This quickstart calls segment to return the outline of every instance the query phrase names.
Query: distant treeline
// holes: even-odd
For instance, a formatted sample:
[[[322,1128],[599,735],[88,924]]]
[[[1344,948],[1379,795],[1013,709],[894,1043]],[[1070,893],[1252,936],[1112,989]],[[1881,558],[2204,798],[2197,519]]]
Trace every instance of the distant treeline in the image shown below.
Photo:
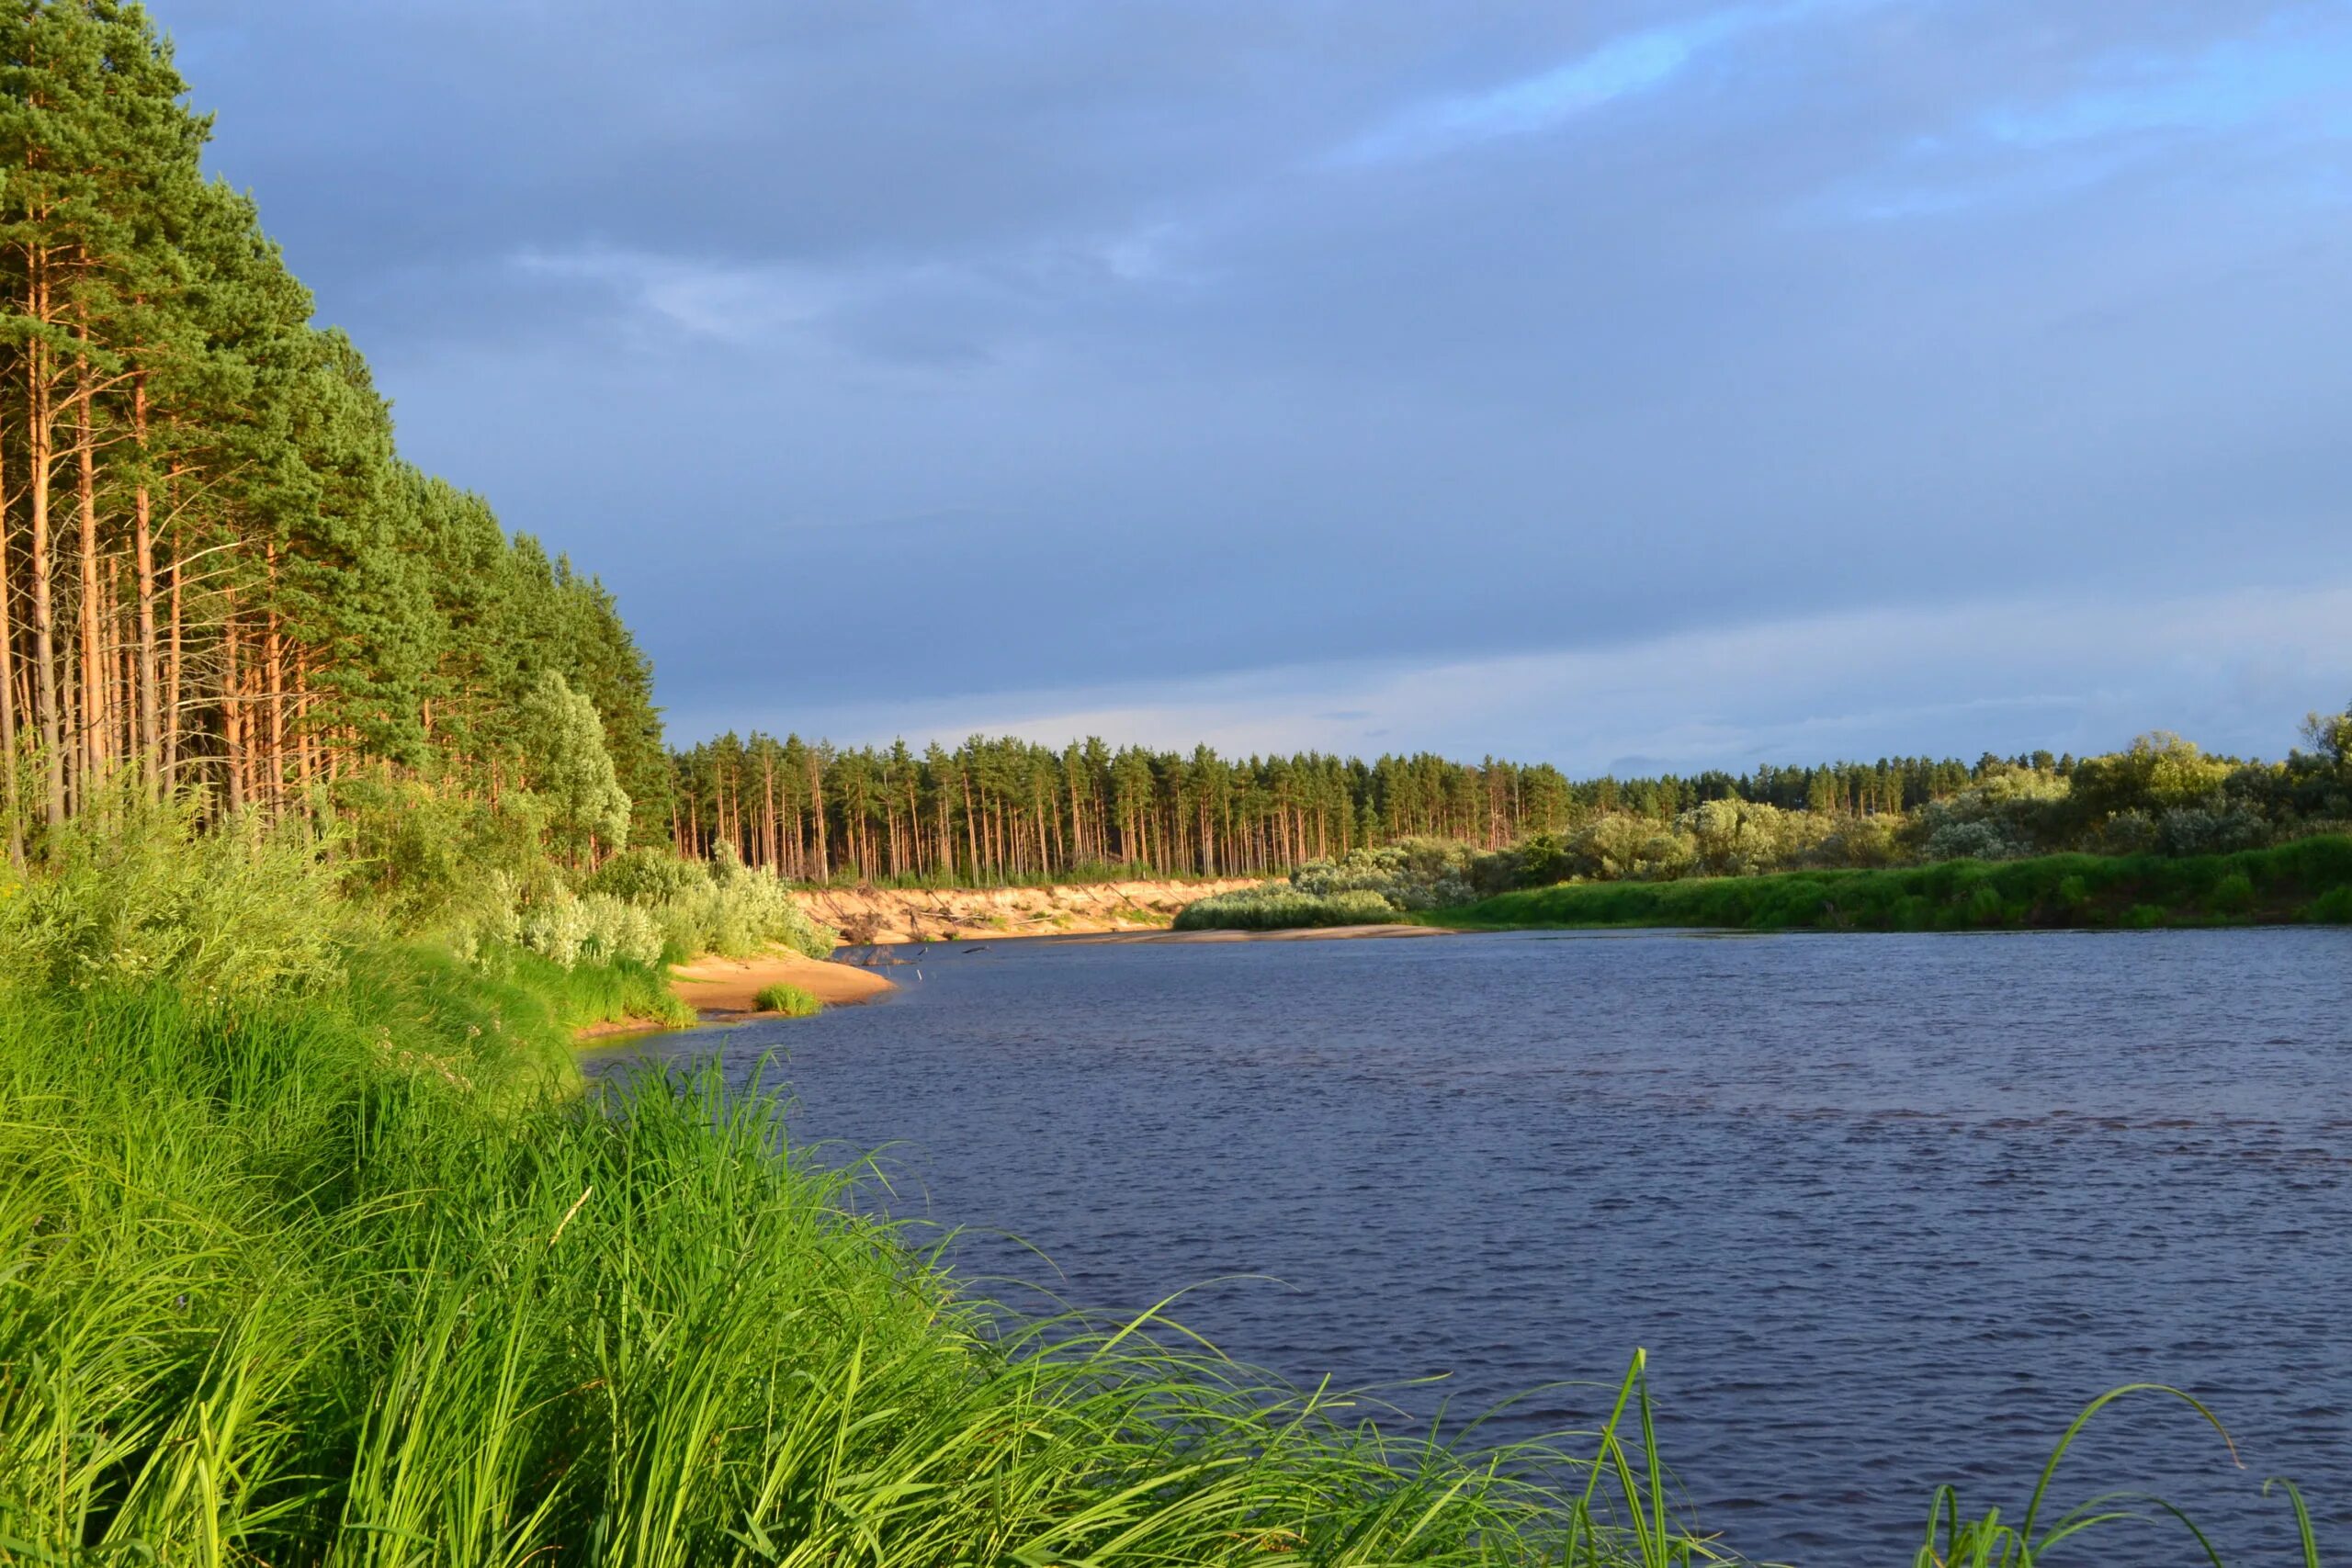
[[[1679,775],[1573,780],[1554,765],[1486,759],[1472,764],[1425,753],[1365,760],[1315,752],[1227,760],[1204,745],[1187,753],[1112,746],[1092,738],[1057,750],[1017,739],[973,737],[956,748],[842,748],[754,732],[747,740],[731,733],[673,755],[672,833],[682,852],[702,856],[724,840],[749,860],[797,879],[870,878],[975,882],[1091,873],[1107,867],[1199,875],[1263,874],[1411,838],[1443,838],[1494,849],[1613,815],[1667,823],[1710,801],[1733,800],[1826,815],[1901,816],[1968,789],[1996,771],[2070,775],[2077,760],[2046,751],[1969,761],[1913,757]]]
[[[593,705],[616,786],[574,745],[545,819],[593,852],[617,840],[615,786],[661,823],[668,773],[646,665],[604,588],[523,537],[509,541],[483,502],[413,469],[396,455],[389,408],[348,338],[311,325],[313,302],[259,226],[254,200],[199,170],[210,121],[191,112],[167,48],[138,6],[84,0],[34,0],[0,8],[0,770],[10,851],[112,791],[195,788],[220,807],[278,812],[361,774],[481,798],[539,789],[579,697]]]

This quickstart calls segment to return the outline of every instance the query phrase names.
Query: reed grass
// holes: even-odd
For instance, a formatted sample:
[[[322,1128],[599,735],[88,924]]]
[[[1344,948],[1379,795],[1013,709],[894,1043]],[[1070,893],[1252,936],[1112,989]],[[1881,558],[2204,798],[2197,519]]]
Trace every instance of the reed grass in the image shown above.
[[[803,988],[785,983],[775,983],[762,987],[754,994],[754,1006],[759,1010],[796,1018],[815,1016],[823,1010],[823,1001]]]

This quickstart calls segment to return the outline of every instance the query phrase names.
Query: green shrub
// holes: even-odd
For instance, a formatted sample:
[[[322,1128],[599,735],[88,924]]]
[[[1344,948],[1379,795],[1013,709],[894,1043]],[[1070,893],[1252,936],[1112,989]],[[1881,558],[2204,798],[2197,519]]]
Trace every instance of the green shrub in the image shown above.
[[[2332,888],[2305,906],[2302,916],[2306,920],[2324,923],[2352,923],[2352,885]]]
[[[2218,880],[2205,900],[2211,909],[2219,914],[2240,914],[2251,909],[2256,903],[2256,890],[2250,878],[2244,872],[2233,872]]]
[[[363,775],[338,782],[328,795],[343,831],[336,856],[345,896],[382,910],[400,930],[464,925],[483,916],[485,883],[503,877],[508,901],[550,895],[561,886],[560,874],[541,846],[548,815],[538,798],[524,791],[506,790],[495,803],[420,781],[389,781]]]
[[[2167,924],[2212,917],[2245,918],[2267,897],[2307,899],[2306,910],[2345,908],[2324,900],[2336,890],[2352,890],[2352,837],[2335,835],[2297,839],[2268,848],[2204,857],[2059,855],[2000,862],[1961,861],[1911,868],[1836,870],[1669,882],[1575,884],[1507,893],[1467,907],[1433,912],[1436,923],[1476,927],[1635,925],[1906,930],[1958,929],[1972,925],[2019,926],[2062,919],[2084,923]]]
[[[1195,900],[1180,912],[1173,922],[1174,930],[1277,930],[1386,923],[1396,919],[1400,911],[1380,894],[1367,890],[1351,890],[1325,895],[1305,894],[1286,883],[1277,882]]]
[[[0,905],[0,982],[51,991],[167,986],[193,998],[234,1002],[328,986],[339,976],[345,940],[355,923],[337,900],[324,841],[298,820],[273,831],[250,816],[198,831],[193,802],[147,805],[128,794],[51,835],[46,866]]]
[[[587,890],[605,894],[642,908],[655,907],[707,893],[713,885],[710,873],[702,863],[683,858],[666,849],[641,845],[611,857],[586,882]]]
[[[795,1018],[813,1016],[823,1010],[824,1004],[808,991],[788,984],[775,983],[760,988],[754,995],[755,1009],[763,1012],[771,1012]]]
[[[1377,894],[1392,911],[1430,908],[1463,902],[1475,896],[1472,874],[1480,855],[1470,845],[1456,840],[1409,838],[1375,849],[1359,849],[1339,859],[1309,861],[1290,874],[1289,883],[1297,892],[1314,897],[1329,897],[1359,893]]]

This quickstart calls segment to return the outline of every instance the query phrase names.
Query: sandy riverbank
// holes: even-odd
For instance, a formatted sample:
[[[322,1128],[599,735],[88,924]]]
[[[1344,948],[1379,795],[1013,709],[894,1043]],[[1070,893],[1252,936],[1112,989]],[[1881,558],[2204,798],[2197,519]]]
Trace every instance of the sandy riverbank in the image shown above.
[[[670,967],[671,990],[704,1022],[736,1021],[761,1015],[754,1000],[761,988],[779,983],[798,987],[830,1006],[861,1003],[895,988],[893,982],[865,968],[811,959],[782,951],[745,961],[709,956]],[[584,1045],[683,1026],[654,1019],[633,1018],[600,1022],[575,1032],[574,1040]]]
[[[754,998],[763,987],[779,983],[796,986],[831,1006],[862,1003],[896,988],[893,981],[858,964],[813,960],[798,954],[780,952],[752,959],[706,957],[671,967],[672,990],[707,1022],[737,1021],[759,1015]],[[1084,943],[1214,943],[1245,942],[1416,938],[1452,934],[1442,929],[1402,924],[1364,925],[1265,931],[1174,931],[1160,929],[1022,932],[996,929],[968,930],[941,940],[1059,941]],[[666,1027],[651,1021],[633,1020],[598,1024],[579,1032],[578,1040],[589,1042]],[[913,962],[895,956],[883,962],[897,965]]]
[[[1259,886],[1255,878],[1211,880],[1137,879],[1117,882],[983,889],[822,888],[799,891],[794,895],[808,915],[842,931],[844,943],[853,946],[1165,930],[1186,904],[1213,894]]]
[[[865,968],[810,959],[797,953],[777,953],[748,960],[706,957],[671,967],[673,990],[707,1021],[754,1015],[756,992],[771,984],[794,985],[831,1006],[864,1002],[894,988],[891,981]]]

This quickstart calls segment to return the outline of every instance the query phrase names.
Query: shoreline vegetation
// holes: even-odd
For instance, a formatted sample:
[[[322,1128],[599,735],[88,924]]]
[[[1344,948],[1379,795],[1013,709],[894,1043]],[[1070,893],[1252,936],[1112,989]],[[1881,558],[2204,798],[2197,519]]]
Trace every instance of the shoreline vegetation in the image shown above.
[[[1635,927],[1892,931],[2147,929],[2306,923],[2352,924],[2352,837],[2329,834],[2264,850],[2194,857],[2056,855],[1998,863],[1962,861],[1883,871],[1823,871],[1655,884],[1575,884],[1505,894],[1423,917],[1437,924],[1462,930]]]
[[[2320,835],[2267,849],[2203,856],[2056,854],[2005,862],[1955,861],[1885,870],[1820,870],[1658,882],[1565,883],[1419,908],[1403,908],[1375,892],[1317,894],[1284,883],[1196,903],[1178,918],[1179,931],[1308,930],[1392,920],[1458,931],[1589,928],[1683,928],[1904,931],[2157,928],[2352,923],[2352,835]]]
[[[1485,846],[1457,839],[1411,838],[1302,863],[1283,878],[1198,899],[1178,915],[1177,930],[1277,929],[1425,919],[1450,925],[1638,924],[1926,930],[1995,927],[2343,921],[2352,918],[2352,878],[2343,847],[2352,840],[2352,711],[2305,718],[2303,749],[2277,764],[2215,759],[2175,735],[2143,735],[2127,750],[2075,760],[1985,761],[1968,784],[1906,812],[1860,816],[1813,807],[1791,810],[1726,795],[1667,817],[1594,815],[1570,829]]]

